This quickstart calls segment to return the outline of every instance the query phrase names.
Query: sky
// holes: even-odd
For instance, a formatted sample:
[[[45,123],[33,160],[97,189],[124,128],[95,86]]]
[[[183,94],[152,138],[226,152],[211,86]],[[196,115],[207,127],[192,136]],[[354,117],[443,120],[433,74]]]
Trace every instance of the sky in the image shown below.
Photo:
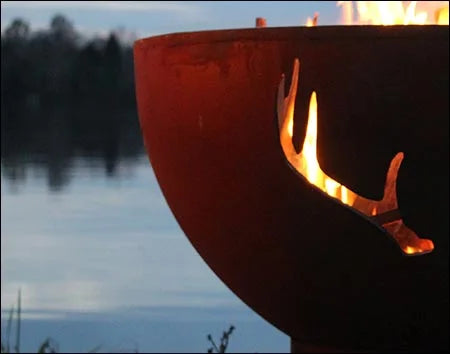
[[[112,30],[119,31],[132,39],[170,33],[220,29],[247,28],[255,27],[255,17],[265,17],[269,27],[286,26],[298,26],[305,25],[308,17],[312,17],[316,11],[319,15],[318,25],[336,25],[342,23],[341,10],[337,5],[337,1],[1,1],[1,30],[3,31],[15,18],[20,17],[29,22],[33,30],[46,29],[52,17],[56,14],[63,14],[74,23],[76,29],[87,37],[98,36],[106,36]],[[447,5],[449,1],[418,1],[416,11],[427,8],[433,13],[434,9]],[[405,0],[403,4],[405,8],[410,2]]]
[[[319,13],[319,24],[326,25],[338,24],[340,20],[340,10],[334,1],[175,1],[171,2],[161,1],[1,1],[1,26],[2,32],[16,17],[21,17],[29,22],[33,30],[47,28],[51,18],[57,13],[61,13],[74,23],[76,29],[88,36],[93,35],[103,35],[111,30],[122,28],[131,33],[135,33],[137,38],[169,33],[218,29],[245,28],[254,27],[256,17],[266,17],[268,26],[297,26],[304,25],[308,17],[312,17],[315,11]]]

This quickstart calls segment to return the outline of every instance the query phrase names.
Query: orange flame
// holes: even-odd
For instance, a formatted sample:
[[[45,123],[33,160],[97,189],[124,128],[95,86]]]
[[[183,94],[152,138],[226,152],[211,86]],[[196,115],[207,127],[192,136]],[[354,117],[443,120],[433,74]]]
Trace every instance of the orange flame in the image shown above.
[[[410,229],[405,225],[399,215],[396,191],[396,183],[398,170],[403,159],[403,152],[398,153],[393,159],[388,170],[383,197],[380,201],[368,199],[357,194],[325,174],[322,170],[317,159],[317,121],[318,117],[317,96],[314,91],[311,96],[306,133],[301,152],[297,154],[292,142],[293,134],[293,121],[298,82],[299,68],[300,64],[297,58],[294,65],[289,93],[286,98],[284,93],[285,79],[283,75],[278,91],[278,122],[280,133],[280,141],[285,157],[292,166],[312,184],[330,196],[372,218],[373,222],[382,227],[395,238],[403,252],[407,254],[420,254],[430,252],[435,248],[431,240],[421,239]]]
[[[441,25],[449,25],[449,6],[441,8],[435,11],[435,18],[436,24]]]
[[[337,5],[342,7],[342,21],[344,25],[417,25],[432,24],[449,25],[448,12],[448,3],[443,6],[442,2],[414,1],[410,1],[408,5],[401,1],[356,1],[356,10],[357,20],[354,19],[354,2],[350,1],[338,1]],[[421,6],[421,11],[416,9]],[[442,6],[438,10],[436,6]]]
[[[314,17],[311,19],[309,16],[307,19],[306,26],[309,27],[317,26],[318,22],[318,13],[316,13],[318,12],[314,13]]]

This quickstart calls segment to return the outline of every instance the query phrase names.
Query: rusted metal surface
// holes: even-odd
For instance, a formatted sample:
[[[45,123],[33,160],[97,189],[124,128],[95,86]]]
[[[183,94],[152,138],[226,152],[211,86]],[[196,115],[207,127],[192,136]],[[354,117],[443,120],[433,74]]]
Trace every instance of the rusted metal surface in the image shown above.
[[[449,306],[448,258],[449,254],[448,189],[448,26],[347,27],[266,28],[174,34],[137,41],[135,45],[136,87],[139,115],[145,143],[153,168],[165,197],[178,222],[195,248],[216,274],[246,303],[267,320],[299,342],[328,347],[367,350],[435,350],[448,348]],[[435,246],[433,252],[420,256],[405,256],[391,237],[359,214],[343,206],[297,176],[287,163],[279,143],[276,109],[277,89],[283,72],[290,78],[294,58],[299,58],[302,64],[294,120],[294,143],[297,149],[305,134],[309,98],[313,89],[318,95],[318,161],[327,174],[366,198],[381,199],[387,170],[393,155],[401,150],[405,155],[397,180],[398,203],[403,220],[421,236],[431,239]]]

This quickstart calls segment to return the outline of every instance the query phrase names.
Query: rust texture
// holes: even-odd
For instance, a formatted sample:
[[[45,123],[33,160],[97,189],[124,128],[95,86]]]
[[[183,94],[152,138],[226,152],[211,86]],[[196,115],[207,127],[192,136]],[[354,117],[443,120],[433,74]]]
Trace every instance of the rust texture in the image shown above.
[[[234,293],[264,318],[297,341],[327,347],[361,350],[448,350],[449,308],[448,135],[448,26],[343,26],[339,27],[260,28],[175,34],[140,40],[135,43],[136,90],[140,123],[152,166],[168,204],[187,237],[206,262]],[[393,155],[402,150],[405,156],[398,174],[397,187],[398,205],[405,223],[420,235],[433,240],[435,248],[431,253],[413,257],[405,256],[395,241],[383,230],[299,178],[287,163],[280,145],[277,126],[277,90],[283,73],[290,79],[294,58],[300,58],[302,67],[295,107],[293,143],[298,152],[305,135],[309,98],[314,90],[318,98],[318,160],[325,173],[357,193],[371,199],[382,199],[386,174]]]

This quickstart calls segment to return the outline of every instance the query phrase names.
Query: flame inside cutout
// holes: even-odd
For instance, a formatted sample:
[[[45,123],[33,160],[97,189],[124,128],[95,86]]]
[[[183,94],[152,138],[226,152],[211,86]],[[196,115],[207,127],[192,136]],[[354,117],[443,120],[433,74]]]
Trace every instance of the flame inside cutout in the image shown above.
[[[318,117],[317,96],[314,91],[311,95],[306,133],[301,152],[297,153],[292,143],[293,133],[293,121],[298,82],[300,62],[295,58],[290,88],[288,96],[284,94],[285,79],[283,75],[279,86],[277,110],[280,135],[280,142],[285,156],[288,162],[304,177],[312,184],[330,196],[355,209],[369,217],[378,225],[386,230],[397,242],[404,253],[409,254],[421,254],[431,252],[434,248],[433,241],[426,239],[421,239],[403,223],[398,208],[396,189],[397,174],[403,158],[403,153],[399,152],[392,160],[387,174],[383,198],[379,201],[365,198],[357,194],[325,174],[322,170],[317,159],[317,123]]]

